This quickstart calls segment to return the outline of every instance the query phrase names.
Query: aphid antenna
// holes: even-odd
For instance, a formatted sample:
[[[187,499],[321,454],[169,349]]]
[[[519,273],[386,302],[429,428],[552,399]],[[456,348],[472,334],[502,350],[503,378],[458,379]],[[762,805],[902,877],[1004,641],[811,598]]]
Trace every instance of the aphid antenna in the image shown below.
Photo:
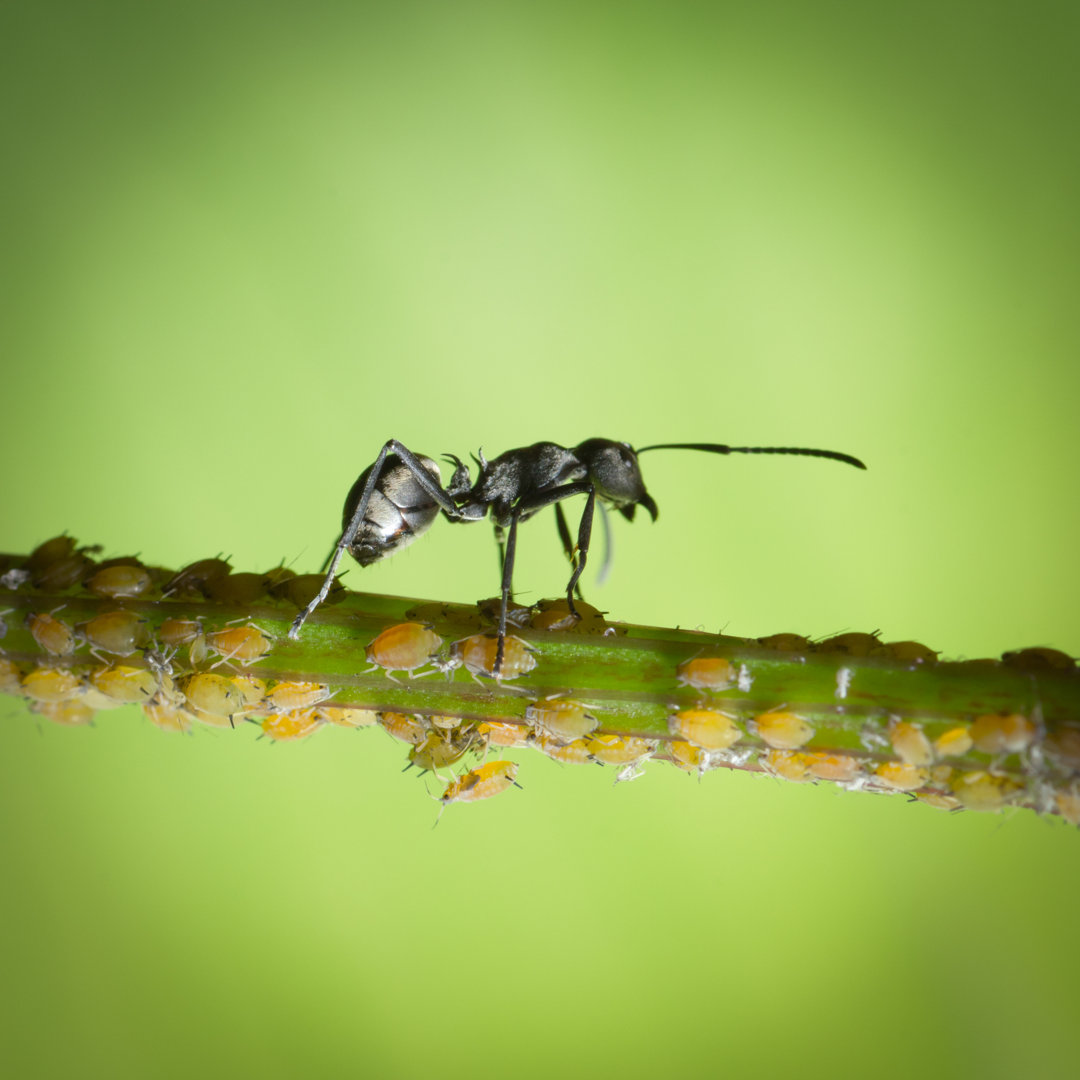
[[[845,453],[811,448],[781,447],[734,447],[722,444],[700,443],[686,444],[655,444],[635,450],[636,454],[659,449],[682,449],[726,455],[735,453],[792,455],[818,457],[839,461],[863,470],[867,467],[861,460]]]

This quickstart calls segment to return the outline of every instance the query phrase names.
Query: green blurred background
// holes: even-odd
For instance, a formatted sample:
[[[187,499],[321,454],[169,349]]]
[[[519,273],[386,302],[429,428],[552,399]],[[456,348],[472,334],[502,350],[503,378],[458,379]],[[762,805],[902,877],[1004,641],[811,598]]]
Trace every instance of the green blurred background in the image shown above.
[[[750,634],[875,630],[969,658],[1040,643],[1079,653],[1077,534],[1078,55],[1080,11],[1074,3],[491,4],[41,3],[0,5],[3,429],[3,550],[24,551],[59,531],[167,566],[226,551],[238,569],[317,568],[333,536],[345,491],[390,435],[430,455],[583,438],[823,446],[862,455],[868,474],[816,461],[654,454],[643,460],[660,521],[617,522],[613,579],[585,594],[620,619]],[[336,1075],[755,1074],[1063,1076],[1077,1055],[1079,837],[1035,816],[945,815],[904,802],[714,773],[701,783],[661,766],[633,785],[524,754],[521,791],[443,817],[383,733],[329,731],[302,745],[278,747],[208,731],[176,739],[121,711],[84,730],[46,727],[10,699],[0,704],[1,1052],[10,1075]],[[496,591],[490,532],[438,524],[421,544],[348,583],[406,595],[470,601]],[[548,514],[523,532],[516,585],[526,600],[557,594],[567,574]]]

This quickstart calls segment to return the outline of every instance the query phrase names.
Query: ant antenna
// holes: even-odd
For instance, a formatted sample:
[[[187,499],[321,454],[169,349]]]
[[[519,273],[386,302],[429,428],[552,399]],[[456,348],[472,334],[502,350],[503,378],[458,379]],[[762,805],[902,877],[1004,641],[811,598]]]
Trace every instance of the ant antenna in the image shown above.
[[[639,454],[647,451],[661,449],[685,449],[726,455],[734,453],[767,454],[783,454],[820,457],[839,461],[865,470],[866,466],[862,461],[850,455],[839,452],[818,449],[781,447],[734,447],[718,444],[692,443],[690,444],[657,444],[638,449],[634,452]]]

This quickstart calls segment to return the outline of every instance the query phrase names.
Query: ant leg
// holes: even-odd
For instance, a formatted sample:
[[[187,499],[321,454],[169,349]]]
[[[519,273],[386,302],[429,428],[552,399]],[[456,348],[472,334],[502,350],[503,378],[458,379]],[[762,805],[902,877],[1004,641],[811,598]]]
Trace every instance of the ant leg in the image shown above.
[[[506,555],[506,541],[504,528],[497,523],[494,523],[494,534],[498,549],[499,565],[500,577],[504,570]]]
[[[564,552],[571,564],[572,570],[576,565],[575,554],[564,512],[559,501],[554,505],[558,533]],[[575,589],[578,600],[584,600],[580,585]]]
[[[604,557],[595,581],[597,585],[603,585],[609,576],[613,560],[613,540],[609,516],[605,504],[601,501],[598,505],[604,540]],[[579,591],[579,598],[582,598]]]
[[[572,615],[580,618],[574,606],[574,592],[586,564],[590,543],[593,518],[596,501],[596,491],[591,489],[580,522],[579,527],[577,548],[578,556],[577,562],[567,588],[567,595],[568,607]]]
[[[516,511],[511,515],[506,546],[503,555],[503,568],[501,586],[501,602],[498,629],[497,649],[493,672],[495,679],[499,678],[504,657],[508,604],[512,591],[512,577],[516,551],[516,542],[518,519],[519,515]]]

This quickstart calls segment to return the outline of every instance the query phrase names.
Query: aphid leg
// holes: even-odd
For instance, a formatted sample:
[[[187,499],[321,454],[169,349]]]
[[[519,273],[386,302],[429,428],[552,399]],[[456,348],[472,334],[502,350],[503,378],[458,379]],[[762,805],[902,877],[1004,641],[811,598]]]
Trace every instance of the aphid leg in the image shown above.
[[[301,628],[306,619],[322,604],[332,587],[337,567],[345,551],[355,536],[358,529],[365,516],[371,496],[380,477],[386,457],[392,452],[410,470],[419,486],[432,498],[449,517],[458,519],[462,517],[453,501],[433,479],[413,453],[394,438],[384,444],[372,466],[355,512],[343,531],[335,547],[322,585],[318,593],[308,605],[294,620],[289,629],[288,637],[293,640],[297,639]]]

